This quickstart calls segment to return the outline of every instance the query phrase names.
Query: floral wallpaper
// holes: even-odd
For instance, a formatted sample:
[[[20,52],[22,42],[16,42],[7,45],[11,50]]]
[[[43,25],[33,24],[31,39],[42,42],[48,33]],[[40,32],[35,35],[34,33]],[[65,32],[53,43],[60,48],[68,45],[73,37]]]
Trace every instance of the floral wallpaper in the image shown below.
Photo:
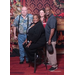
[[[10,3],[10,52],[12,52],[12,50],[16,48],[17,49],[19,49],[18,44],[18,40],[14,40],[14,38],[13,35],[14,37],[13,30],[13,24],[14,20],[17,15],[21,14],[20,11],[21,13],[21,8],[22,6],[20,0],[11,0]]]

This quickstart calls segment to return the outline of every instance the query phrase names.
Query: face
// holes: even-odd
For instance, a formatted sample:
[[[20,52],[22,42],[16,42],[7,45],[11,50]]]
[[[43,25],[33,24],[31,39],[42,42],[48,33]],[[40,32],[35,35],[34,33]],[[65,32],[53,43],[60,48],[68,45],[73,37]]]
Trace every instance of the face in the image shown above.
[[[37,15],[34,15],[33,18],[33,22],[36,23],[40,20],[39,19]]]
[[[42,9],[40,12],[40,16],[42,17],[46,14],[45,13]]]
[[[48,16],[50,13],[50,8],[48,7],[46,7],[45,10],[46,15]]]
[[[26,7],[22,7],[21,13],[24,17],[25,16],[27,15],[27,8]]]

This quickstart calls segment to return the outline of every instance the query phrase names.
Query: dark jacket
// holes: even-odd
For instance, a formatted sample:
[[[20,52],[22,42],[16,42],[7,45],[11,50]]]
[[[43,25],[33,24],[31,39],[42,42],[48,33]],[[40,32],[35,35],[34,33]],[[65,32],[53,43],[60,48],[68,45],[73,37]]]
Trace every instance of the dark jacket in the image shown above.
[[[28,38],[26,38],[30,41],[31,39],[32,43],[45,43],[46,41],[45,34],[45,30],[41,22],[42,21],[40,21],[36,23],[34,27],[33,25],[33,27],[29,29],[28,34]]]

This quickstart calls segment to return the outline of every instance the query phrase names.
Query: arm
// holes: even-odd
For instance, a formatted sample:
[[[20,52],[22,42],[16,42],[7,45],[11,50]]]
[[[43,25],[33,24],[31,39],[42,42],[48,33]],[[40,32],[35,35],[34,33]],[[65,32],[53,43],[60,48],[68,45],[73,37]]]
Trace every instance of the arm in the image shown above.
[[[16,32],[16,27],[14,27],[14,39],[17,39]]]
[[[23,44],[23,46],[26,42],[27,45],[27,39],[26,39]]]
[[[51,29],[49,38],[48,43],[49,46],[51,44],[51,40],[54,34],[54,33],[56,26],[56,19],[54,18],[53,17],[50,21],[50,27]]]
[[[26,47],[29,47],[31,45],[32,41],[30,41]]]
[[[18,27],[18,22],[19,16],[17,16],[14,21],[13,26],[14,24],[14,30],[13,28],[14,32],[14,39],[17,39],[16,32],[17,27],[16,29],[17,25]]]
[[[51,30],[49,38],[48,45],[52,44],[51,43],[51,39],[54,33],[55,28],[54,30],[54,28],[52,29]]]

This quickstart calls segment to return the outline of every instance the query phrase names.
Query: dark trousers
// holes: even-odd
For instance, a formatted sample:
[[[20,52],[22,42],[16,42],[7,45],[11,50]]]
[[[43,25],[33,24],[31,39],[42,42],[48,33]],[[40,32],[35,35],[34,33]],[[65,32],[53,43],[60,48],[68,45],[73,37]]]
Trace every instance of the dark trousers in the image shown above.
[[[26,52],[29,60],[32,61],[34,60],[34,53],[37,53],[37,49],[45,45],[45,43],[32,43],[29,47],[28,49],[26,46],[28,44],[25,44],[23,45]]]

